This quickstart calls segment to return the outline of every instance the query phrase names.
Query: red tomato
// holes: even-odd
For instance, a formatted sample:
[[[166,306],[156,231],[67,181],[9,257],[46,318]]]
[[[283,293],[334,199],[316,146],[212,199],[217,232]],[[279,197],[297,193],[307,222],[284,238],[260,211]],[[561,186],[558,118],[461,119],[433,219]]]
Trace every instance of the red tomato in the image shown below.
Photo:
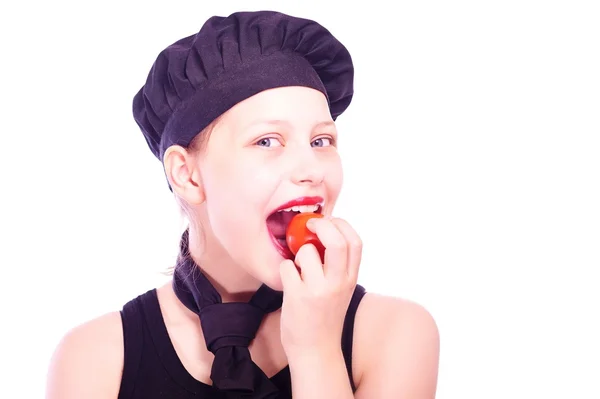
[[[315,246],[321,258],[321,261],[324,262],[324,256],[325,248],[319,240],[317,236],[306,227],[307,221],[312,218],[322,218],[323,215],[315,213],[300,213],[295,216],[292,219],[286,230],[286,241],[289,248],[294,255],[296,255],[302,245],[309,243]]]

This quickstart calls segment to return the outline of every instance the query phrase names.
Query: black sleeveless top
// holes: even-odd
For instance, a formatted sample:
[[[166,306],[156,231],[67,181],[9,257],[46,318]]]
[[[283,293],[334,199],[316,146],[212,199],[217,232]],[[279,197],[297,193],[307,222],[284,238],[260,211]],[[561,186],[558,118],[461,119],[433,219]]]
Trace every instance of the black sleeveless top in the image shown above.
[[[121,312],[124,338],[124,366],[118,399],[194,399],[202,398],[211,399],[224,398],[224,396],[211,386],[197,380],[188,373],[179,359],[168,334],[160,308],[155,288],[126,303]],[[352,351],[354,320],[358,306],[365,293],[363,286],[357,285],[349,306],[344,323],[341,345],[352,389],[356,390],[352,375]],[[270,379],[284,393],[282,398],[291,398],[291,379],[288,365]]]

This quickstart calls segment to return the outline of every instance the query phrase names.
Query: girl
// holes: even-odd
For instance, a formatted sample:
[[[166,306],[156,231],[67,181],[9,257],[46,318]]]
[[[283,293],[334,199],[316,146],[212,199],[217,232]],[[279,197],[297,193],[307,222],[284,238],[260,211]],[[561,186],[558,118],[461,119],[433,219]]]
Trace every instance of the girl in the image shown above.
[[[362,243],[358,235],[345,220],[331,216],[342,185],[342,167],[336,148],[338,136],[334,120],[347,109],[353,94],[353,64],[347,49],[328,31],[313,21],[273,12],[245,12],[209,19],[197,34],[180,40],[161,52],[133,103],[134,117],[154,155],[162,162],[169,186],[191,223],[181,238],[181,250],[170,283],[142,294],[125,305],[121,311],[108,314],[72,329],[59,344],[50,367],[47,393],[49,399],[256,398],[339,398],[430,399],[436,395],[439,343],[437,327],[429,313],[418,305],[401,299],[367,293],[357,282]],[[292,216],[303,211],[323,215],[306,223],[325,248],[324,259],[313,244],[303,245],[294,257],[286,243],[285,233]]]

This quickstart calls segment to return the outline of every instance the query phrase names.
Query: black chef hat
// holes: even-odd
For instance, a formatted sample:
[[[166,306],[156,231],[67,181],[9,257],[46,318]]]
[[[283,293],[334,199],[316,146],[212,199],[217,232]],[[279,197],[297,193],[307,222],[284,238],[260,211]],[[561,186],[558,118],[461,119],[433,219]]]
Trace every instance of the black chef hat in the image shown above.
[[[155,156],[161,161],[167,148],[175,144],[187,147],[195,136],[219,116],[238,103],[264,90],[286,86],[306,86],[323,92],[327,98],[332,118],[336,119],[350,104],[353,94],[353,64],[348,50],[324,27],[313,21],[270,11],[239,12],[226,17],[214,16],[208,20],[197,34],[183,38],[163,50],[153,64],[145,84],[135,96],[133,102],[133,114]]]

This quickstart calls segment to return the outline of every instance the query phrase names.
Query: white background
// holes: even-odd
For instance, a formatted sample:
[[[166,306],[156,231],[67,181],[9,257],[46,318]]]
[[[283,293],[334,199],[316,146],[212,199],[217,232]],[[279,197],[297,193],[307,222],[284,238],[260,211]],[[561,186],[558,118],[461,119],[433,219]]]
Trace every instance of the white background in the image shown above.
[[[600,261],[600,14],[591,1],[476,1],[362,2],[350,7],[347,2],[169,1],[41,2],[1,6],[1,150],[0,264],[2,272],[1,398],[41,398],[49,359],[58,340],[70,327],[103,313],[119,309],[128,300],[165,281],[159,273],[171,264],[177,249],[179,217],[157,160],[153,157],[131,115],[131,102],[159,51],[181,37],[195,33],[207,18],[240,10],[275,9],[319,21],[350,49],[356,65],[355,100],[338,122],[346,179],[337,214],[351,221],[366,243],[359,282],[370,291],[405,297],[423,304],[436,318],[442,338],[438,398],[600,398],[600,298],[597,273]]]

